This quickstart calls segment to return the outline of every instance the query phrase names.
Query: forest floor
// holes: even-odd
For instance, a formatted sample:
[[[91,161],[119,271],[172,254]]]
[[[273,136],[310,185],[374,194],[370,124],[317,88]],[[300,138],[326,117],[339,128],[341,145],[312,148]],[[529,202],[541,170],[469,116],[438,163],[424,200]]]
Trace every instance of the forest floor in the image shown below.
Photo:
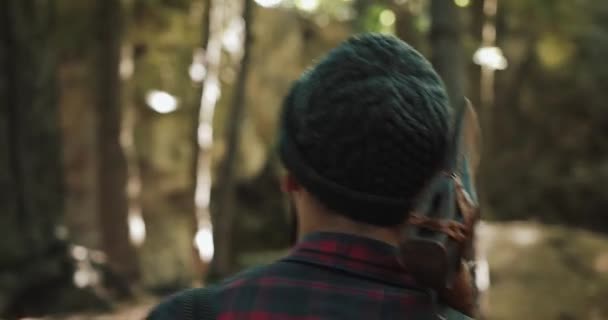
[[[148,312],[159,300],[155,298],[139,298],[134,302],[127,304],[118,304],[113,311],[109,313],[81,313],[46,317],[42,318],[32,318],[20,319],[23,320],[95,320],[143,320],[146,316]]]
[[[485,298],[487,320],[528,319],[543,320],[566,319],[608,320],[608,305],[605,301],[608,297],[608,236],[579,229],[545,225],[527,222],[514,222],[512,223],[494,223],[482,225],[480,229],[481,247],[489,260],[490,285]]]
[[[528,222],[513,222],[511,223],[485,223],[480,226],[479,232],[480,248],[489,262],[489,288],[483,296],[482,304],[485,310],[485,320],[529,319],[542,320],[567,319],[608,320],[608,305],[604,302],[608,294],[608,236],[576,229],[545,225]],[[112,314],[76,314],[67,316],[43,318],[45,320],[112,320],[143,319],[149,310],[159,300],[154,298],[141,298],[135,303],[119,305]]]

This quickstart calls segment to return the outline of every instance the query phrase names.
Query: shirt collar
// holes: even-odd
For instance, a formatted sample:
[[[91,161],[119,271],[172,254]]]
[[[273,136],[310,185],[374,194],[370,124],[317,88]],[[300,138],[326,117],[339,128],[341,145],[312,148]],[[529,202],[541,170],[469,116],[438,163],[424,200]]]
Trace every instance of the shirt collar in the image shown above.
[[[404,269],[397,260],[397,248],[386,243],[369,238],[350,234],[323,232],[316,232],[305,236],[294,248],[287,260],[297,260],[339,270],[364,277],[370,278],[400,286],[415,287],[415,283],[413,279]]]

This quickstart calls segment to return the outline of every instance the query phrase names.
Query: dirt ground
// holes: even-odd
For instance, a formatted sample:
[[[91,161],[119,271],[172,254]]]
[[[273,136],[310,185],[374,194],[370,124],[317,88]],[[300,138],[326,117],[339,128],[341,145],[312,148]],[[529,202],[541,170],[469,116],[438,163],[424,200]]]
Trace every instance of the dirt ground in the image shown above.
[[[25,318],[20,320],[143,320],[149,311],[159,300],[152,298],[141,298],[134,302],[117,306],[115,310],[111,313],[84,313],[38,318]]]

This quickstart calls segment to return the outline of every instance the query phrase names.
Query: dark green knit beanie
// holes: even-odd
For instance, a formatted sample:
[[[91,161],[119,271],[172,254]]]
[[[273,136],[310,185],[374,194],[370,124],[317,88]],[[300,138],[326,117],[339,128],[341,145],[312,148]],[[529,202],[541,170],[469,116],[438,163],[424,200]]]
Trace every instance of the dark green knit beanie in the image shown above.
[[[305,188],[330,209],[358,221],[381,226],[395,225],[404,221],[418,196],[432,178],[440,170],[446,156],[450,116],[448,97],[442,81],[425,58],[405,42],[391,36],[371,34],[351,38],[332,51],[295,83],[284,102],[280,124],[279,153],[285,166]]]

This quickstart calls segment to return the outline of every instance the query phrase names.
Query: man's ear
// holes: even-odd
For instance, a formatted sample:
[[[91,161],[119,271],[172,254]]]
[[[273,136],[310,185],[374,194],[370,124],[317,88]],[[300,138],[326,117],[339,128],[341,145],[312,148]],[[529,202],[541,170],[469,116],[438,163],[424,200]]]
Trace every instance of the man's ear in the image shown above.
[[[281,190],[284,192],[289,193],[293,192],[298,191],[301,189],[301,185],[300,185],[292,174],[288,172],[288,173],[284,175],[281,179]]]

